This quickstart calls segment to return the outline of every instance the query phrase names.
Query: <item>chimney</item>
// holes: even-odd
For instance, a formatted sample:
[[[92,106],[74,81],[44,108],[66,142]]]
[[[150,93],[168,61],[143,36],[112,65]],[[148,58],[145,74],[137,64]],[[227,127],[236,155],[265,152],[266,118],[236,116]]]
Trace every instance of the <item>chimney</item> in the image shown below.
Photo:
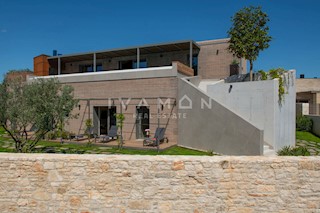
[[[49,74],[49,68],[50,66],[48,60],[48,56],[43,54],[35,57],[34,58],[34,75],[39,76],[48,76]]]
[[[304,74],[300,74],[300,78],[303,78],[301,79],[305,78],[305,75]]]

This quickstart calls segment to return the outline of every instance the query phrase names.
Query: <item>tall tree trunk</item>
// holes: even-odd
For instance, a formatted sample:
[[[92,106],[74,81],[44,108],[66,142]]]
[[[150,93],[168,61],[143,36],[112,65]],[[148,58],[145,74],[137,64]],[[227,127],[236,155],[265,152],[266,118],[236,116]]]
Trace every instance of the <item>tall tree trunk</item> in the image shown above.
[[[250,62],[250,81],[253,81],[253,61],[252,60],[248,61]]]

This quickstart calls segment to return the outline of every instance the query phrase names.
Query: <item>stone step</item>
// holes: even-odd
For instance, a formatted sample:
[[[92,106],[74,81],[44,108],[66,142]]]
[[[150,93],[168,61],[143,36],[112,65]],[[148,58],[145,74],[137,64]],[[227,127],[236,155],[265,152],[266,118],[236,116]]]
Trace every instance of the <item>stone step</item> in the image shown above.
[[[271,148],[268,144],[264,144],[263,149],[263,155],[266,156],[277,156],[276,151],[275,153],[274,149]]]

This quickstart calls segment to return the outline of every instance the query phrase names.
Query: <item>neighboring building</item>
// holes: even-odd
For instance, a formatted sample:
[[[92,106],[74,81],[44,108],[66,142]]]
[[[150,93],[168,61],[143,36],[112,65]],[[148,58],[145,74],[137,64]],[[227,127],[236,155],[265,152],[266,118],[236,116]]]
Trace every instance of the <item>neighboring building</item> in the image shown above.
[[[296,80],[297,87],[296,85],[297,100],[296,98],[297,107],[297,111],[299,115],[301,114],[320,115],[320,79],[314,79],[300,78]]]
[[[230,64],[235,60],[240,63],[239,69],[236,73],[241,74],[246,73],[246,60],[237,58],[228,51],[228,39],[215,40],[198,42],[190,41],[183,41],[116,49],[74,54],[56,55],[52,56],[42,55],[34,58],[34,74],[39,77],[33,78],[47,78],[56,77],[61,83],[72,85],[75,90],[75,97],[80,100],[79,106],[73,112],[79,114],[78,118],[70,120],[67,130],[79,134],[85,132],[85,121],[89,118],[93,120],[95,134],[108,134],[109,127],[116,124],[115,113],[123,113],[125,117],[123,133],[125,140],[137,140],[145,138],[145,129],[150,129],[153,135],[157,127],[165,127],[168,139],[181,145],[200,149],[213,150],[227,154],[234,154],[259,155],[263,154],[263,147],[265,142],[278,150],[274,137],[271,142],[265,141],[263,130],[245,117],[216,100],[214,96],[207,93],[207,87],[216,81],[230,76]],[[212,99],[215,103],[211,110],[198,108],[204,104],[202,100],[195,100],[201,97]],[[291,129],[289,130],[290,137],[285,136],[280,139],[288,139],[286,145],[292,145]],[[201,135],[201,141],[197,140],[197,134]],[[207,129],[211,126],[215,129]],[[205,133],[200,129],[206,129]],[[189,135],[187,141],[185,135]]]
[[[23,70],[9,71],[5,76],[5,81],[20,80],[24,82],[26,81],[28,76],[32,76],[34,74],[31,70],[25,69],[27,70]]]

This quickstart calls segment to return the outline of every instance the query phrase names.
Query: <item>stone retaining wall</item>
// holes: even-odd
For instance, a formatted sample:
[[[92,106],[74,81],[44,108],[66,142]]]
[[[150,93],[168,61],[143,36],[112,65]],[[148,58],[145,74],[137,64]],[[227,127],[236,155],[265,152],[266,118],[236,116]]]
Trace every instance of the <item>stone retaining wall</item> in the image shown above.
[[[315,135],[320,136],[320,116],[318,115],[319,116],[315,115],[307,115],[308,117],[312,119],[312,124],[313,122],[312,129],[312,133],[317,134]]]
[[[256,212],[319,212],[320,206],[320,157],[207,157],[149,156],[83,155],[7,154],[0,154],[0,206],[1,212],[131,212]]]

